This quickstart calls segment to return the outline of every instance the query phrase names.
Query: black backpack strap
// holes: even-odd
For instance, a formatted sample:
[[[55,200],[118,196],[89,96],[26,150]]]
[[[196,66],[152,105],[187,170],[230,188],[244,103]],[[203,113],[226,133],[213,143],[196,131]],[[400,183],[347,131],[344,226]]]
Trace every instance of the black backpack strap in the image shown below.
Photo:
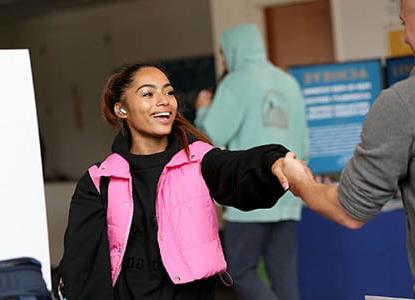
[[[109,177],[102,176],[100,179],[100,184],[99,184],[101,199],[104,205],[105,212],[106,210],[107,212],[108,202],[108,190],[110,179]]]

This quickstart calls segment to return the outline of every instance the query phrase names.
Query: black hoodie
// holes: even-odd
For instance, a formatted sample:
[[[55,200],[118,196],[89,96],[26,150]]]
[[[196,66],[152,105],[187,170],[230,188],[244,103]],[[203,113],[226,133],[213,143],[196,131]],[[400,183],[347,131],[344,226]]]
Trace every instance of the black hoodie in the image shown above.
[[[179,285],[173,285],[161,261],[157,238],[157,222],[155,216],[156,187],[163,168],[176,153],[182,149],[180,141],[172,135],[167,149],[163,152],[149,155],[135,155],[130,153],[130,141],[128,137],[118,133],[111,149],[125,158],[129,163],[133,182],[134,214],[121,272],[113,289],[111,285],[109,251],[106,230],[105,206],[107,185],[101,184],[101,196],[96,190],[87,172],[81,179],[72,198],[67,230],[65,236],[65,252],[58,272],[62,275],[68,300],[98,299],[109,300],[117,299],[164,300],[214,300],[215,277]],[[272,207],[285,192],[271,172],[271,165],[278,157],[283,157],[288,150],[278,144],[257,147],[246,151],[228,151],[214,148],[205,155],[202,162],[202,173],[212,197],[220,204],[247,210]],[[190,143],[196,140],[190,137]]]

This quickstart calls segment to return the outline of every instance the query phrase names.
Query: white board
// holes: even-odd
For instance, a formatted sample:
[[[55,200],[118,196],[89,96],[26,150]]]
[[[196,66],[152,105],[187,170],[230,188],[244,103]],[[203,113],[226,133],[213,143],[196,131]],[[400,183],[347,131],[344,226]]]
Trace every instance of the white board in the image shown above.
[[[0,128],[0,217],[0,260],[25,256],[36,258],[42,263],[42,270],[44,278],[49,289],[51,288],[50,263],[46,212],[43,181],[38,127],[30,59],[28,50],[0,50],[0,101],[1,105]]]

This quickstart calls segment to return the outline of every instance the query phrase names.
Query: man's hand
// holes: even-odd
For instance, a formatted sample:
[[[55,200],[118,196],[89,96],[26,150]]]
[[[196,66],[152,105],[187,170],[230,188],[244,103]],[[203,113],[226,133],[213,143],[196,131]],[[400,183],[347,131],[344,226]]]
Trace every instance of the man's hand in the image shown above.
[[[294,153],[288,152],[284,158],[280,158],[273,164],[272,169],[273,174],[277,177],[283,187],[290,190],[293,194],[299,197],[306,203],[309,208],[327,218],[350,229],[357,229],[363,226],[364,222],[354,218],[345,211],[338,200],[337,185],[333,184],[322,184],[315,181],[312,173],[303,161],[297,160]]]

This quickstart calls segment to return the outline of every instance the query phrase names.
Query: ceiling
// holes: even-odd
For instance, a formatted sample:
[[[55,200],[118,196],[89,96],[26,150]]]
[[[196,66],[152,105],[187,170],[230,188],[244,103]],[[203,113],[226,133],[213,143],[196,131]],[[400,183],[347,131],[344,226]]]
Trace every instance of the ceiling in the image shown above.
[[[128,1],[126,0],[0,0],[0,23],[8,22],[12,22],[20,19],[37,15],[46,14],[56,11],[80,7],[82,6],[93,5],[104,3],[115,2]]]

